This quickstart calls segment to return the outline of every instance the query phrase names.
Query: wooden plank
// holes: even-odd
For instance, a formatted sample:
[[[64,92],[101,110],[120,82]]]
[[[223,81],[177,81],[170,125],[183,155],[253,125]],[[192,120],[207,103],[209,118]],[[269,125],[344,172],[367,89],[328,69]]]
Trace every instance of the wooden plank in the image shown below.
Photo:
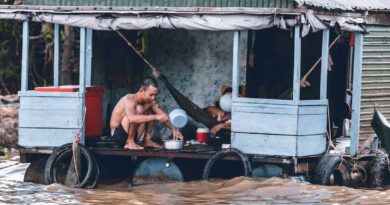
[[[67,143],[71,143],[78,130],[76,129],[46,129],[26,128],[19,128],[19,134],[18,143],[20,146],[27,147],[58,147],[62,145]]]
[[[360,32],[355,32],[355,39],[354,54],[353,77],[353,92],[352,100],[351,133],[350,151],[351,155],[356,155],[358,151],[359,138],[360,126],[360,116],[361,94],[361,89],[362,67],[362,62],[363,34],[359,33]]]
[[[288,100],[270,99],[253,98],[249,98],[241,97],[239,98],[237,98],[233,99],[233,104],[238,103],[250,103],[267,104],[271,104],[290,105],[327,105],[327,100],[308,100],[296,101]]]
[[[233,94],[233,99],[238,98],[239,94],[238,87],[239,89],[239,80],[240,56],[240,31],[236,31],[234,32],[233,45],[233,63],[232,82],[232,92],[233,90],[232,96]]]
[[[258,113],[254,113],[232,112],[232,131],[236,132],[255,133],[271,134],[280,135],[297,135],[297,115],[273,114]]]
[[[326,134],[327,132],[327,115],[328,114],[324,113],[322,114],[318,114],[312,115],[314,114],[306,115],[304,114],[298,115],[298,131],[297,133],[299,136],[304,135],[309,135]]]
[[[326,138],[326,134],[322,134],[322,135],[299,136],[297,139],[297,156],[306,156],[317,155],[325,153],[326,149],[326,143],[327,145]]]
[[[293,101],[299,101],[300,99],[300,88],[301,68],[301,44],[300,29],[300,25],[296,25],[294,28],[294,66],[293,85]]]
[[[24,128],[79,128],[81,121],[79,117],[81,112],[77,110],[26,110],[20,109],[19,114],[19,127]]]
[[[85,111],[85,101],[86,81],[86,43],[87,39],[86,28],[80,28],[80,53],[79,74],[79,93],[82,99],[81,100],[81,108],[79,114],[80,119],[83,119],[84,119]],[[84,120],[82,122],[80,133],[80,143],[83,144],[85,143],[85,124]]]
[[[325,100],[323,99],[327,99],[327,79],[328,69],[329,49],[329,31],[330,30],[326,29],[324,31],[323,29],[322,44],[322,51],[321,70],[320,90],[320,99]]]
[[[312,106],[319,105],[323,105],[327,106],[328,104],[328,100],[324,99],[326,100],[303,100],[299,101],[299,105],[314,105]]]
[[[61,77],[60,66],[60,44],[59,24],[54,24],[54,53],[53,66],[54,70],[53,75],[53,85],[55,86],[59,86]]]
[[[278,104],[293,105],[297,105],[298,103],[299,102],[294,102],[290,100],[286,100],[270,99],[251,98],[249,98],[241,97],[239,98],[233,98],[233,104],[237,102],[250,103],[254,103],[271,104]],[[233,89],[234,91],[234,88]]]
[[[23,97],[59,97],[64,98],[62,97],[69,98],[75,98],[80,97],[80,94],[77,92],[50,92],[32,91],[19,91],[18,94],[18,96]]]
[[[20,100],[20,109],[28,110],[32,110],[36,109],[41,110],[43,109],[48,110],[79,110],[81,101],[80,98],[76,98],[56,97],[21,97]]]
[[[23,24],[23,29],[22,48],[22,60],[21,65],[22,63],[21,80],[21,91],[27,91],[28,89],[28,80],[29,60],[29,23],[28,21],[24,21]]]
[[[259,113],[278,114],[293,115],[297,115],[298,111],[298,107],[296,106],[270,106],[266,104],[255,104],[255,106],[239,106],[235,105],[233,108],[233,113],[239,112],[244,113]]]
[[[308,105],[300,105],[298,108],[298,113],[299,115],[304,114],[322,114],[327,115],[327,106],[325,105],[312,105],[314,106]]]
[[[86,68],[85,77],[86,83],[85,81],[86,86],[91,86],[92,84],[92,49],[93,43],[92,45],[93,39],[93,30],[88,28],[87,30],[86,28],[86,48],[85,53],[86,51],[85,58],[85,64]]]
[[[232,147],[238,149],[244,153],[249,154],[271,155],[278,156],[296,156],[296,150],[297,140],[296,136],[288,135],[276,135],[240,133],[233,132],[231,142]]]

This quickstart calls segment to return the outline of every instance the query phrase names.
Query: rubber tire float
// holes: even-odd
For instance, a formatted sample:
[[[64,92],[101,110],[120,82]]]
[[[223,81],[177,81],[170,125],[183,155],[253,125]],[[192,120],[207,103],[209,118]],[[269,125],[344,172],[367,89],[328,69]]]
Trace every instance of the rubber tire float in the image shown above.
[[[72,187],[79,188],[91,188],[89,189],[95,188],[98,184],[100,174],[100,170],[96,160],[92,153],[88,149],[81,145],[79,145],[82,156],[86,159],[87,163],[87,170],[85,175],[83,179],[81,179],[80,183],[72,185]],[[58,167],[62,160],[69,156],[73,156],[72,146],[71,142],[68,144],[62,145],[59,149],[52,153],[47,162],[45,168],[45,180],[46,184],[57,183],[61,183],[57,176],[57,171]]]
[[[351,171],[351,167],[347,161],[341,156],[337,155],[325,154],[321,158],[317,164],[312,177],[312,183],[323,185],[332,185],[347,186],[351,186],[351,182],[352,182],[350,173]]]
[[[208,180],[209,178],[210,173],[211,169],[215,163],[217,161],[227,156],[236,156],[241,160],[244,170],[244,176],[249,177],[252,175],[252,169],[251,164],[249,161],[248,157],[237,149],[231,148],[227,149],[223,149],[219,151],[212,155],[206,163],[203,173],[203,177],[201,177],[205,180]]]

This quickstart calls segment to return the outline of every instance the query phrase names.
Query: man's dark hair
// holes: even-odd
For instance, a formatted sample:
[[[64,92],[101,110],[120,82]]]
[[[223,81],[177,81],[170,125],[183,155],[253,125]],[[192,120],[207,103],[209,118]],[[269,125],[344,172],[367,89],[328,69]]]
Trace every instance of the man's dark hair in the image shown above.
[[[144,88],[148,88],[150,86],[154,86],[152,87],[158,88],[158,86],[157,82],[154,78],[150,77],[145,77],[141,82],[139,89]]]

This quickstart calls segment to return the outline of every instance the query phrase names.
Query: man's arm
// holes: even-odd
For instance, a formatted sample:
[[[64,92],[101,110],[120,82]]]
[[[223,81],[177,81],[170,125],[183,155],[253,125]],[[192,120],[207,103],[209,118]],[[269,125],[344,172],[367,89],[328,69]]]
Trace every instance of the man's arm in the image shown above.
[[[165,112],[162,109],[156,101],[155,103],[153,103],[151,107],[152,111],[156,114],[162,114],[167,116]],[[170,120],[166,120],[168,121],[162,122],[167,128],[172,129],[173,129],[173,127],[169,121]]]
[[[168,119],[167,121],[163,122],[162,122],[167,128],[171,129],[174,135],[175,136],[180,139],[182,140],[183,138],[183,136],[179,129],[173,127],[171,123],[170,123]],[[166,115],[164,111],[161,108],[157,102],[155,102],[151,107],[152,111],[157,114],[162,114]]]
[[[156,120],[162,121],[167,121],[168,119],[169,118],[158,114],[151,115],[139,114],[136,113],[136,106],[134,102],[125,102],[125,109],[126,115],[128,119],[129,123],[136,123],[138,124],[150,122]]]

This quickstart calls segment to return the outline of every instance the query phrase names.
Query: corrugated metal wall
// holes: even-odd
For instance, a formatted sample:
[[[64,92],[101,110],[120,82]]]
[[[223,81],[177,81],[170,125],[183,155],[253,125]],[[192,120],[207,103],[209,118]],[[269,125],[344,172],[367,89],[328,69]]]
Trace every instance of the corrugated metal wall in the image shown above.
[[[293,0],[24,0],[22,4],[29,5],[36,5],[59,6],[119,6],[142,7],[152,6],[169,7],[255,7],[278,8],[293,8]]]
[[[360,132],[362,137],[363,138],[374,133],[370,125],[374,110],[374,106],[385,115],[390,120],[390,26],[369,26],[368,28],[369,34],[364,36],[363,59],[362,91],[361,116],[361,128]]]

